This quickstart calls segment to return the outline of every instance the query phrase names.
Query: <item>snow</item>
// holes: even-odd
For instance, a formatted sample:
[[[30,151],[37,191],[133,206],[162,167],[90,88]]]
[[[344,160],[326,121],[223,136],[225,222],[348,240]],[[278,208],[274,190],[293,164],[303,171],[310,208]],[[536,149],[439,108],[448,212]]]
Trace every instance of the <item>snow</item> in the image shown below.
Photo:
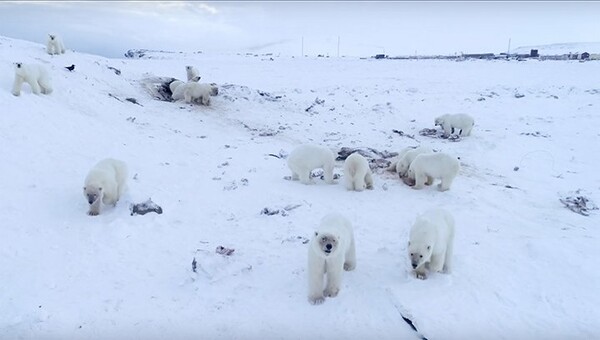
[[[586,52],[591,53],[600,53],[600,42],[588,42],[586,43],[560,43],[541,45],[526,46],[520,47],[510,51],[510,53],[519,54],[526,54],[530,53],[531,49],[538,49],[538,53],[541,55],[560,55],[572,53],[575,54]]]
[[[419,339],[402,317],[409,317],[427,339],[488,339],[555,338],[586,339],[600,337],[598,250],[598,210],[584,217],[563,207],[559,200],[579,189],[594,202],[600,202],[598,164],[600,87],[595,76],[600,70],[600,63],[517,61],[380,60],[349,58],[299,58],[248,55],[166,54],[162,58],[110,59],[71,51],[59,56],[48,56],[40,44],[0,37],[0,103],[0,142],[2,153],[0,211],[0,338],[20,339],[195,338],[253,339]],[[434,186],[415,191],[387,171],[374,172],[375,190],[348,193],[341,177],[334,186],[317,179],[309,186],[283,179],[291,174],[282,156],[303,142],[319,143],[338,151],[342,147],[364,147],[397,152],[407,146],[425,145],[460,157],[462,168],[450,191],[438,192]],[[332,211],[343,213],[354,223],[358,263],[355,271],[344,273],[340,294],[317,307],[307,303],[307,240],[323,215]],[[456,223],[454,270],[450,275],[435,273],[423,281],[412,276],[406,252],[408,232],[417,214],[433,206],[452,210]],[[89,217],[81,186],[88,171],[98,160],[108,157],[123,159],[130,167],[129,190],[116,206],[104,208],[99,216]],[[196,65],[204,81],[218,83],[220,91],[209,107],[154,100],[140,83],[151,77],[185,78],[185,65]],[[11,95],[15,61],[43,63],[53,75],[53,94],[34,96],[26,84],[20,97]],[[472,135],[456,142],[419,135],[421,128],[432,128],[436,115],[464,112],[476,118]],[[129,205],[150,199],[162,207],[163,214],[130,215]],[[261,214],[264,208],[281,209],[297,206],[283,214]],[[236,250],[228,257],[214,252],[218,246]],[[334,172],[343,176],[341,160]],[[63,68],[75,63],[73,73]],[[140,105],[125,100],[134,97]]]

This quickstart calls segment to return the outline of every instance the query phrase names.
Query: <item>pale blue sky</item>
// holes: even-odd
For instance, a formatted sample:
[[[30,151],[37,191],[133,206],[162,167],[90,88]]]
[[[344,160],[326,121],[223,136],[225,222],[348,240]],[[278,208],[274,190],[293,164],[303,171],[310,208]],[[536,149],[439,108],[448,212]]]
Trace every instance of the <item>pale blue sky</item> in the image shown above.
[[[444,54],[506,51],[510,37],[512,47],[551,43],[600,41],[600,3],[596,2],[339,2],[146,2],[94,1],[66,2],[0,2],[0,35],[44,43],[48,32],[53,32],[62,36],[68,49],[112,57],[120,57],[130,48],[162,49],[176,51],[231,52],[269,52],[300,55],[304,36],[304,52],[311,55],[322,54],[337,55],[337,37],[340,36],[340,55],[369,56],[378,53],[393,55],[420,54]]]

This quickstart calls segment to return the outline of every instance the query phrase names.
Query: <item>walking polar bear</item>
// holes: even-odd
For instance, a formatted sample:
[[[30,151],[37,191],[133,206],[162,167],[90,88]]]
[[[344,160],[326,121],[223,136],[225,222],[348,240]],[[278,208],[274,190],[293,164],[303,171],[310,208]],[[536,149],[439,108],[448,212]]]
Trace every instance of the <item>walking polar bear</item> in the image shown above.
[[[99,214],[102,203],[115,206],[125,190],[127,175],[127,167],[125,163],[119,160],[109,158],[100,161],[91,169],[86,178],[83,189],[83,193],[90,206],[89,208],[88,215],[95,216]]]
[[[437,208],[428,210],[417,218],[410,231],[408,247],[409,258],[416,277],[420,279],[427,279],[428,271],[450,273],[452,268],[453,245],[455,229],[455,224],[454,219],[448,211]]]
[[[65,48],[62,40],[59,36],[51,34],[49,34],[48,37],[46,49],[48,54],[53,55],[65,54]]]
[[[323,217],[309,244],[308,255],[308,270],[309,290],[308,299],[310,303],[314,305],[323,303],[326,297],[336,297],[339,293],[343,270],[350,271],[355,269],[356,265],[356,261],[355,242],[351,223],[343,216],[337,213],[332,213]],[[324,289],[324,276],[327,275],[327,281]]]
[[[191,102],[199,103],[206,106],[210,105],[211,99],[210,97],[213,92],[215,87],[210,84],[196,82],[192,81],[185,83],[183,81],[175,80],[168,85],[172,93],[172,100],[176,101],[184,99],[186,103],[193,103]]]
[[[371,170],[367,160],[361,155],[357,153],[354,153],[346,158],[344,165],[344,176],[347,190],[363,191],[365,189],[373,189],[373,182]]]
[[[27,83],[30,85],[32,93],[37,94],[43,93],[44,94],[49,94],[53,92],[50,75],[44,66],[40,64],[27,64],[19,62],[15,63],[15,77],[13,85],[12,94],[16,96],[20,96],[23,82]]]
[[[325,147],[307,144],[303,144],[293,150],[288,157],[287,164],[292,173],[292,180],[300,180],[301,183],[306,184],[311,184],[311,171],[318,168],[323,168],[325,182],[329,184],[333,184],[333,171],[335,163],[335,157],[333,151]]]
[[[438,152],[439,153],[421,154],[415,157],[408,170],[408,178],[415,181],[413,189],[421,189],[425,183],[425,185],[432,185],[435,179],[441,179],[441,183],[438,185],[439,191],[444,191],[449,190],[453,181],[460,169],[460,165],[458,159],[444,153]]]
[[[468,136],[470,135],[472,128],[474,124],[474,119],[470,116],[466,114],[445,114],[440,116],[435,119],[435,126],[441,126],[444,132],[444,136],[447,137],[451,135]]]

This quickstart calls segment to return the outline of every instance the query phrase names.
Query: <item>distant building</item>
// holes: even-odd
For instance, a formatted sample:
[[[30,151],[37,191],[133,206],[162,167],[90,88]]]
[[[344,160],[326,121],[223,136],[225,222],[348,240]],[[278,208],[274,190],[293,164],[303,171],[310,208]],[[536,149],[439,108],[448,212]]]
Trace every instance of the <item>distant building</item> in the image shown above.
[[[478,54],[463,54],[464,59],[465,58],[480,59],[494,59],[495,56],[494,53],[482,53]]]
[[[387,58],[387,56],[383,54],[377,54],[373,57],[376,59],[383,59]]]
[[[580,57],[581,60],[585,60],[590,59],[590,54],[587,52],[583,52]]]
[[[530,57],[535,58],[539,57],[539,54],[537,49],[531,49],[530,56]]]

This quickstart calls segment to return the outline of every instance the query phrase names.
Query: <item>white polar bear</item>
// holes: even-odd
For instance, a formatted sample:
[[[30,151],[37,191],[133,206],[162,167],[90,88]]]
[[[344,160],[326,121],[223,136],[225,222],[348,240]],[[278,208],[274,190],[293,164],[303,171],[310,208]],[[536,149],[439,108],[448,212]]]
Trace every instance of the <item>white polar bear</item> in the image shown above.
[[[87,215],[95,216],[100,213],[101,203],[115,205],[122,195],[125,189],[127,176],[127,167],[125,163],[119,160],[108,158],[99,162],[91,169],[86,178],[83,190],[84,195],[87,201],[91,205]]]
[[[211,99],[212,85],[204,83],[199,83],[191,81],[178,87],[184,87],[183,92],[184,99],[186,103],[190,103],[195,102],[208,106],[210,105]]]
[[[390,158],[390,164],[386,169],[386,171],[396,172],[397,170],[396,166],[398,161],[409,151],[415,149],[415,147],[406,147],[400,151],[397,156]]]
[[[309,290],[308,299],[311,304],[319,304],[323,303],[326,297],[336,297],[339,293],[342,275],[343,270],[350,271],[355,269],[356,263],[355,242],[351,223],[342,215],[335,213],[331,213],[322,218],[319,228],[315,232],[309,244],[308,255],[308,270]],[[324,275],[327,275],[327,282],[324,290]]]
[[[174,80],[169,84],[169,88],[172,94],[173,95],[178,87],[183,84],[184,84],[184,82],[180,80]],[[181,92],[181,99],[183,98],[183,94]]]
[[[187,80],[190,81],[198,82],[200,80],[199,71],[193,66],[186,66],[186,70]]]
[[[427,268],[431,271],[438,272],[450,273],[452,265],[453,247],[455,223],[453,217],[448,211],[438,208],[429,210],[417,217],[410,231],[408,250],[411,265],[417,278],[422,279],[427,279]]]
[[[410,165],[418,155],[423,154],[433,153],[433,151],[430,147],[420,146],[408,151],[400,158],[396,164],[396,170],[397,174],[401,177],[405,177]]]
[[[311,171],[318,168],[322,168],[324,172],[324,178],[326,183],[333,184],[333,172],[335,161],[334,153],[328,148],[316,145],[305,144],[299,146],[292,151],[288,157],[287,163],[292,173],[292,180],[300,180],[301,183],[306,184],[311,184]]]
[[[363,191],[365,189],[373,189],[373,184],[372,173],[368,161],[361,155],[355,152],[346,158],[344,165],[344,175],[347,190]]]
[[[25,82],[30,85],[32,93],[37,94],[41,93],[46,94],[52,93],[51,79],[48,72],[45,67],[39,64],[26,64],[18,62],[14,63],[15,67],[15,77],[13,85],[12,94],[16,96],[20,96],[22,85]]]
[[[438,187],[440,191],[445,191],[449,189],[453,181],[460,169],[460,165],[458,159],[444,153],[438,152],[437,153],[423,154],[418,155],[411,164],[408,171],[408,178],[414,180],[415,182],[413,189],[421,189],[424,184],[429,185],[433,184],[434,180],[438,178],[442,180]]]
[[[59,36],[51,34],[48,35],[47,46],[47,53],[51,55],[65,54],[65,48],[62,40]]]
[[[466,114],[445,114],[440,116],[435,119],[435,126],[441,126],[444,132],[444,136],[447,137],[451,135],[469,136],[471,132],[472,128],[474,124],[474,119],[470,116]]]

